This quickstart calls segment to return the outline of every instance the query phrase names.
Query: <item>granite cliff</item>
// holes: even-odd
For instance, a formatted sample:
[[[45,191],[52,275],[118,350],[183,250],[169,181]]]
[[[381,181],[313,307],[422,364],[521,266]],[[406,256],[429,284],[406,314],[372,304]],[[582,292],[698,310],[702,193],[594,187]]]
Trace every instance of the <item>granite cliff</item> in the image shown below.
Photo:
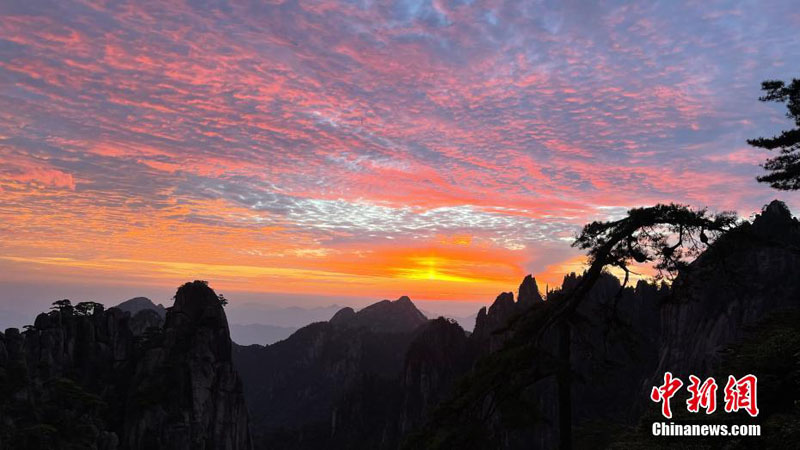
[[[66,300],[57,302],[55,311],[41,314],[22,332],[12,328],[0,335],[0,448],[16,448],[175,449],[246,449],[251,447],[248,421],[241,384],[231,362],[231,343],[223,309],[214,292],[203,282],[186,283],[178,290],[174,306],[168,309],[164,326],[144,326],[141,335],[134,333],[131,314],[116,308],[105,309],[97,303],[72,305]]]

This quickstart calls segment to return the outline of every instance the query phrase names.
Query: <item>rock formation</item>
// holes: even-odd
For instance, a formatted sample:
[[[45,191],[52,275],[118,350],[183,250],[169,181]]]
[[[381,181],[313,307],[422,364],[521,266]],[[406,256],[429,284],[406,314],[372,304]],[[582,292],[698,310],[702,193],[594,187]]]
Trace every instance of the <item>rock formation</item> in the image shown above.
[[[661,326],[664,331],[656,378],[666,370],[683,377],[689,373],[710,374],[728,345],[738,340],[748,327],[756,323],[768,313],[791,307],[800,307],[800,225],[783,203],[773,200],[751,224],[746,223],[718,240],[712,247],[691,264],[690,268],[675,281],[672,294],[661,309]]]
[[[412,343],[438,334],[429,330],[430,323],[407,296],[394,301],[383,300],[358,311],[344,307],[327,322],[314,323],[300,329],[287,339],[267,346],[235,346],[234,357],[238,370],[242,375],[255,429],[259,434],[256,445],[260,448],[395,448],[401,439],[404,401],[408,400],[410,415],[416,418],[428,397],[421,400],[404,395],[404,375],[408,364],[419,368],[421,363],[409,350]],[[463,330],[455,325],[462,340],[466,340]],[[415,355],[426,358],[421,348]],[[415,393],[425,389],[415,385]],[[454,326],[446,321],[446,330]],[[435,397],[438,393],[428,392],[430,396]],[[443,348],[434,351],[448,351]]]
[[[468,340],[463,329],[453,321],[441,317],[430,321],[419,330],[406,353],[402,382],[403,399],[400,432],[405,434],[415,429],[424,419],[433,407],[450,395],[455,381],[469,369],[474,359]]]
[[[482,354],[486,354],[499,350],[510,336],[508,328],[515,317],[520,315],[544,301],[540,294],[536,281],[531,275],[527,275],[519,287],[518,296],[518,301],[514,302],[513,293],[509,292],[501,293],[488,309],[484,307],[479,310],[471,338],[481,350]]]
[[[175,306],[169,310],[164,328],[150,327],[139,337],[131,329],[131,314],[116,308],[105,310],[99,305],[78,304],[74,307],[67,301],[57,302],[57,309],[38,316],[34,324],[21,333],[13,328],[0,335],[0,448],[36,448],[157,449],[247,449],[251,447],[247,416],[240,382],[231,362],[231,344],[224,312],[214,292],[203,282],[186,283],[178,290]],[[149,312],[141,309],[134,318]]]
[[[251,448],[247,412],[242,392],[242,384],[234,368],[231,353],[231,343],[227,320],[217,295],[202,281],[184,284],[177,292],[174,305],[168,310],[162,334],[145,347],[131,380],[132,389],[129,393],[129,408],[125,411],[124,440],[128,448],[222,449],[227,450]]]
[[[141,311],[145,310],[154,311],[163,319],[166,317],[166,309],[163,305],[154,303],[149,299],[145,297],[135,297],[116,305],[116,308],[129,313],[134,316]]]
[[[381,333],[400,333],[411,332],[428,320],[415,306],[406,295],[394,301],[384,300],[368,306],[356,312],[351,308],[347,307],[343,308],[334,315],[329,322],[334,325],[351,327],[355,328],[362,327]]]

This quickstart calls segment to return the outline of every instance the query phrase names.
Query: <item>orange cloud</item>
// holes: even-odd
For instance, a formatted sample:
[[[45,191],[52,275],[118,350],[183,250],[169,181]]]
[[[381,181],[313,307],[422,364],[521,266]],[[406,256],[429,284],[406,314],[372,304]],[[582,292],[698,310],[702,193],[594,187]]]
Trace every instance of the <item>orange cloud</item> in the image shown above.
[[[32,5],[22,14],[11,8],[0,22],[0,81],[0,254],[4,255],[2,277],[44,282],[61,279],[112,280],[117,278],[173,285],[195,276],[218,280],[226,289],[380,296],[407,294],[421,298],[484,300],[514,287],[529,269],[543,282],[557,287],[565,273],[583,270],[567,239],[586,222],[621,215],[627,208],[666,201],[752,212],[774,195],[754,182],[759,155],[742,148],[744,138],[786,122],[779,112],[754,106],[762,69],[800,59],[795,41],[774,36],[795,36],[796,16],[788,5],[753,6],[732,17],[711,4],[699,9],[684,2],[597,6],[597,20],[588,25],[574,5],[499,8],[483,1],[446,6],[424,2],[413,9],[317,1],[313,4],[233,2],[224,9],[199,8],[189,3],[80,4],[64,0],[62,9]],[[754,19],[770,21],[771,27],[754,26]],[[708,27],[722,16],[730,24]],[[745,40],[737,30],[750,30]]]

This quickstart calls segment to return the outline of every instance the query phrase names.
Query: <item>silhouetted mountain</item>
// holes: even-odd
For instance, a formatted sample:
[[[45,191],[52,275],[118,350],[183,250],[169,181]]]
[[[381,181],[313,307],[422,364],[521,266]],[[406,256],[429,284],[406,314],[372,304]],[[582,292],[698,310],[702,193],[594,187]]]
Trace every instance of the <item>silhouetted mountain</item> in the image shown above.
[[[463,329],[455,322],[441,317],[430,321],[419,330],[406,353],[402,383],[403,399],[400,431],[403,435],[415,429],[426,416],[431,408],[450,395],[455,381],[469,369],[474,359],[474,355]]]
[[[328,321],[312,324],[300,329],[285,340],[266,346],[235,346],[234,360],[242,376],[255,430],[259,433],[258,446],[263,448],[393,448],[400,439],[403,402],[404,367],[407,361],[406,354],[416,335],[422,332],[428,322],[407,296],[394,301],[385,300],[366,307],[357,312],[350,308],[343,308]],[[456,326],[463,337],[463,330]]]
[[[658,371],[670,370],[678,376],[696,372],[707,373],[721,360],[723,350],[739,339],[746,330],[771,312],[800,306],[800,225],[783,203],[773,200],[751,224],[746,223],[721,238],[707,251],[691,264],[691,268],[675,280],[673,292],[660,312],[664,333]]]
[[[216,294],[203,282],[186,283],[177,291],[175,305],[168,310],[163,328],[151,327],[139,338],[130,329],[131,315],[117,308],[106,310],[97,303],[90,309],[58,301],[58,309],[38,316],[34,324],[21,333],[16,329],[8,329],[0,338],[0,447],[12,449],[59,448],[136,449],[166,448],[173,449],[217,448],[222,449],[245,449],[250,447],[248,420],[240,382],[231,362],[231,344],[224,312]],[[140,310],[136,317],[154,311]]]
[[[475,326],[471,339],[479,344],[483,354],[498,350],[509,337],[509,333],[505,330],[513,319],[544,301],[540,294],[536,281],[531,275],[527,275],[519,287],[518,300],[515,304],[513,293],[509,292],[501,293],[487,310],[485,307],[480,309],[476,317]]]
[[[350,307],[344,307],[333,315],[329,321],[332,325],[342,325],[342,326],[355,319],[356,313],[354,309]]]
[[[523,280],[518,290],[518,302],[521,308],[525,308],[530,307],[543,300],[536,281],[529,273]]]
[[[469,339],[476,358],[472,370],[467,372],[455,393],[428,415],[426,425],[408,437],[407,448],[554,448],[558,446],[557,418],[559,413],[556,378],[559,367],[559,330],[549,332],[538,346],[528,338],[527,318],[531,315],[543,314],[557,298],[560,291],[555,291],[547,301],[536,295],[532,301],[514,302],[512,293],[502,293],[487,311],[481,311],[475,330]],[[656,356],[659,332],[657,310],[659,301],[667,295],[668,288],[641,282],[634,287],[621,288],[620,280],[605,273],[577,310],[570,328],[571,340],[570,349],[574,417],[580,422],[632,416],[641,383],[650,376],[657,363]],[[527,297],[535,285],[533,278],[525,278],[520,289]],[[578,282],[579,276],[572,274],[564,278],[565,289]]]
[[[242,392],[242,384],[233,366],[231,354],[231,341],[226,317],[218,296],[204,282],[197,281],[183,285],[177,292],[174,304],[167,312],[162,335],[150,338],[145,342],[141,357],[131,380],[124,425],[123,440],[129,448],[224,448],[237,449],[250,447],[248,416]]]
[[[143,297],[136,297],[119,304],[115,307],[132,314],[131,327],[135,335],[141,335],[148,327],[161,327],[166,316],[166,309],[160,304],[156,305],[150,299]],[[299,327],[288,327],[265,324],[230,324],[230,333],[233,341],[241,345],[259,344],[263,345],[270,344],[288,337]],[[296,307],[277,309],[275,314],[282,317],[278,319],[293,321],[302,320],[302,314],[308,314],[310,318],[320,314],[326,315],[331,307],[308,310]],[[313,321],[309,319],[309,323]]]
[[[773,202],[751,223],[744,223],[723,236],[676,278],[672,289],[643,282],[621,291],[618,279],[603,275],[571,317],[547,333],[538,345],[532,342],[531,320],[559,301],[561,293],[577,285],[580,276],[566,276],[561,291],[552,292],[547,300],[519,315],[510,294],[502,294],[491,308],[478,316],[480,324],[471,338],[493,340],[493,334],[485,331],[491,327],[505,341],[480,357],[454,394],[428,414],[427,423],[408,437],[407,448],[555,448],[560,444],[558,423],[560,400],[556,381],[563,371],[563,342],[569,343],[571,417],[577,448],[603,448],[613,442],[627,441],[618,448],[644,448],[661,444],[644,432],[625,434],[616,431],[635,424],[645,412],[644,426],[661,419],[657,404],[647,400],[650,388],[661,383],[665,370],[683,378],[692,373],[703,377],[714,374],[722,376],[758,369],[776,385],[758,420],[772,431],[771,448],[782,448],[794,439],[791,429],[798,420],[795,407],[784,396],[796,399],[800,384],[793,374],[797,373],[796,355],[800,345],[800,326],[779,318],[783,316],[797,317],[800,300],[800,227],[783,203]],[[759,350],[758,343],[742,341],[758,325],[760,339],[775,339]],[[719,440],[701,448],[716,448]],[[498,327],[504,317],[510,318],[506,325]]]
[[[377,332],[386,333],[409,332],[414,330],[428,320],[416,307],[406,295],[394,301],[384,300],[368,306],[356,312],[352,308],[346,307],[339,311],[332,317],[330,322],[337,325],[351,327],[362,327]]]
[[[150,328],[159,329],[162,327],[166,317],[167,309],[160,304],[156,305],[149,299],[145,297],[136,297],[121,303],[113,308],[115,308],[127,313],[131,316],[128,326],[135,336],[140,336],[146,333]]]
[[[460,327],[466,331],[468,335],[471,334],[475,326],[477,317],[477,312],[474,314],[463,316],[456,315],[452,314],[438,314],[427,311],[421,309],[420,311],[427,317],[441,317],[452,320],[459,324]]]
[[[116,308],[129,313],[133,316],[143,310],[151,310],[156,312],[162,319],[166,317],[166,308],[160,304],[156,305],[149,299],[145,297],[135,297],[117,305]]]

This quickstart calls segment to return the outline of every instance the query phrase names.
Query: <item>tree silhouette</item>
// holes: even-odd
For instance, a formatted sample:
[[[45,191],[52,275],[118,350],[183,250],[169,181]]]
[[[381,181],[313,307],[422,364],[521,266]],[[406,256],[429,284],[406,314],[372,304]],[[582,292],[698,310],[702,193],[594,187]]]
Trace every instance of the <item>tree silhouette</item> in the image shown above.
[[[699,210],[676,204],[658,204],[651,207],[630,209],[626,216],[618,220],[593,222],[585,226],[574,242],[574,246],[586,251],[589,267],[573,286],[549,293],[547,301],[512,319],[500,332],[511,331],[511,336],[501,349],[484,357],[462,381],[451,398],[437,407],[425,427],[408,438],[404,448],[496,448],[489,429],[501,410],[506,417],[526,417],[532,421],[538,419],[532,412],[538,406],[525,399],[525,393],[540,380],[555,376],[558,411],[557,422],[559,449],[572,449],[572,371],[570,353],[572,327],[576,317],[575,310],[586,299],[607,268],[618,267],[627,274],[633,262],[653,264],[662,276],[671,278],[688,267],[689,261],[720,236],[737,225],[736,216],[731,213],[711,214],[703,208]]]
[[[793,79],[787,86],[785,82],[778,80],[771,80],[762,82],[762,89],[765,93],[759,100],[765,102],[773,102],[786,103],[787,111],[787,117],[795,121],[795,128],[783,131],[780,135],[769,138],[761,137],[747,140],[750,145],[771,150],[780,149],[779,155],[768,159],[762,166],[770,173],[756,177],[759,182],[768,183],[773,188],[780,190],[800,190],[800,79]]]
[[[578,306],[591,290],[607,267],[618,267],[626,274],[621,289],[628,284],[631,263],[652,263],[659,273],[659,277],[672,277],[687,268],[690,259],[697,257],[710,242],[736,225],[737,219],[734,213],[709,214],[706,209],[694,210],[685,205],[671,204],[658,204],[652,207],[630,209],[626,217],[618,220],[605,222],[597,221],[585,225],[573,246],[587,251],[590,266],[576,286],[562,294],[549,313],[538,317],[532,322],[536,342],[542,342],[546,331],[558,325],[559,341],[558,354],[563,366],[557,375],[559,411],[560,449],[567,450],[572,448],[571,436],[572,420],[571,414],[570,319]]]
[[[64,299],[53,302],[51,308],[53,310],[73,312],[73,307],[69,299]]]
[[[651,207],[630,209],[626,217],[615,221],[604,222],[598,221],[586,224],[572,246],[586,250],[590,266],[578,284],[563,295],[556,308],[542,318],[542,323],[537,324],[539,338],[553,325],[572,313],[591,289],[608,266],[622,269],[626,276],[621,287],[626,287],[632,263],[652,263],[659,273],[659,277],[673,277],[688,266],[689,260],[700,254],[710,241],[736,225],[737,216],[729,211],[712,216],[706,209],[695,210],[685,205],[673,204],[658,204]]]
[[[96,312],[103,311],[104,306],[99,303],[91,301],[77,303],[74,308],[77,315],[86,316],[92,315]]]

